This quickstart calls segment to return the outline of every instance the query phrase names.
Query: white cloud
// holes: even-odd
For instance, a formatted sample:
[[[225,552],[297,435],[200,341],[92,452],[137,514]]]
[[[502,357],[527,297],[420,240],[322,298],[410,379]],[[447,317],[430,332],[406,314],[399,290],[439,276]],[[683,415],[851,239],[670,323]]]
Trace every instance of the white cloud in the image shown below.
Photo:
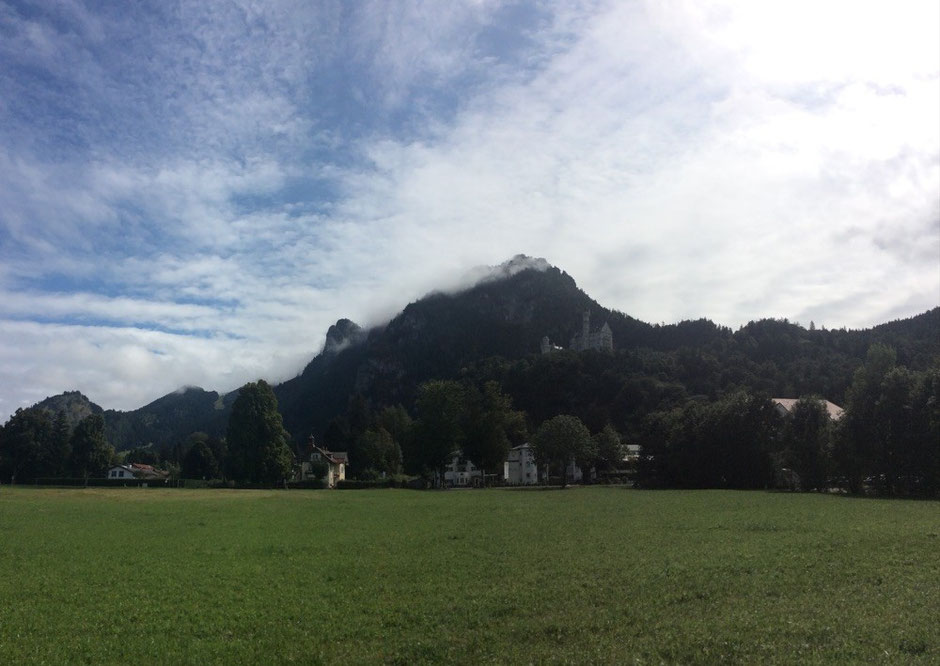
[[[907,34],[908,16],[888,17],[886,36],[913,42],[869,72],[864,35],[833,40],[838,52],[834,63],[784,76],[779,69],[797,42],[805,47],[814,61],[825,61],[827,35],[845,34],[838,14],[821,16],[808,5],[787,7],[787,23],[764,23],[747,9],[726,5],[706,14],[719,31],[675,12],[675,6],[648,5],[653,20],[644,22],[636,6],[619,7],[586,26],[580,41],[529,82],[502,87],[473,101],[439,142],[406,144],[386,141],[369,146],[376,173],[351,179],[347,215],[368,221],[375,244],[396,264],[393,273],[422,273],[427,285],[450,266],[496,261],[517,249],[549,257],[577,276],[590,293],[616,307],[654,321],[709,315],[731,325],[761,316],[795,316],[855,293],[857,307],[838,313],[850,326],[871,325],[887,314],[897,294],[883,279],[888,275],[917,295],[922,310],[938,302],[935,258],[909,264],[876,238],[888,224],[899,238],[914,233],[929,247],[937,248],[936,202],[940,193],[936,57],[928,70],[919,57],[937,47],[935,22]],[[868,28],[890,11],[865,6],[862,18]],[[716,31],[749,36],[742,44],[715,37]],[[806,45],[797,26],[814,24]],[[805,90],[825,89],[821,99],[805,99]],[[636,255],[636,247],[645,249],[642,261],[617,260]]]
[[[0,363],[6,375],[18,379],[16,394],[4,393],[0,408],[6,414],[68,388],[80,390],[93,401],[107,408],[133,409],[187,384],[203,386],[210,389],[232,390],[246,381],[245,377],[283,379],[288,375],[276,375],[278,368],[272,366],[269,351],[265,344],[214,338],[203,339],[132,328],[92,327],[41,324],[0,320],[0,335],[6,342],[0,349]]]

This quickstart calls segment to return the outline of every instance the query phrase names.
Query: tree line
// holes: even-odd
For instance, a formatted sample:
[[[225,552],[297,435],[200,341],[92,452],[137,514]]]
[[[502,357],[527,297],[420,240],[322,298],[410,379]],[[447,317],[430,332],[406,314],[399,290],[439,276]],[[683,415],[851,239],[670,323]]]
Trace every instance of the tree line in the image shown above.
[[[879,343],[870,348],[865,364],[858,368],[846,393],[845,409],[840,418],[831,419],[823,400],[813,395],[800,399],[787,416],[781,416],[768,395],[735,391],[715,400],[690,400],[679,406],[648,415],[641,438],[643,453],[637,480],[645,487],[711,488],[763,488],[778,486],[804,490],[845,489],[853,493],[868,492],[885,495],[936,496],[940,490],[940,368],[916,372],[898,364],[895,350]]]
[[[845,412],[833,421],[821,400],[811,395],[799,400],[788,415],[782,418],[766,392],[737,388],[715,395],[690,395],[647,373],[621,386],[591,371],[601,388],[631,394],[632,413],[619,422],[628,424],[628,432],[601,418],[609,412],[592,408],[592,389],[571,393],[580,384],[577,368],[603,361],[601,354],[565,354],[535,362],[550,372],[527,376],[535,381],[522,396],[528,402],[539,392],[543,402],[531,411],[517,408],[512,388],[519,378],[496,358],[488,367],[469,368],[460,380],[440,379],[421,383],[409,410],[400,404],[373,406],[365,396],[353,394],[344,413],[332,419],[319,441],[327,449],[349,452],[351,477],[365,479],[402,474],[441,478],[453,452],[460,451],[489,477],[498,477],[511,447],[530,441],[541,466],[549,465],[554,476],[566,483],[565,466],[574,461],[583,471],[617,469],[623,457],[622,434],[643,448],[635,479],[641,487],[712,488],[762,488],[781,486],[811,491],[839,487],[854,492],[935,496],[940,490],[940,366],[916,372],[900,364],[895,349],[875,343],[845,391]],[[261,380],[242,386],[232,407],[224,438],[196,432],[163,452],[139,448],[127,453],[124,461],[160,464],[185,478],[218,478],[261,484],[280,484],[291,477],[297,460],[305,453],[284,428],[273,389]],[[105,438],[102,416],[94,413],[70,429],[64,416],[44,409],[20,409],[0,430],[0,478],[8,480],[71,476],[85,478],[102,474],[117,458]],[[627,363],[639,362],[655,368],[656,359],[645,355]],[[496,367],[504,382],[487,378]]]
[[[59,412],[56,416],[44,409],[18,409],[0,430],[0,479],[13,483],[31,481],[39,477],[69,477],[86,479],[103,474],[115,456],[113,447],[106,441],[104,433],[104,418],[99,414],[92,414],[79,421],[74,428],[70,428],[65,413]]]
[[[430,380],[419,385],[413,408],[414,417],[402,406],[384,407],[374,412],[361,394],[352,397],[346,413],[334,419],[326,431],[325,444],[332,450],[349,450],[355,477],[367,479],[403,472],[407,474],[441,479],[455,452],[473,462],[487,479],[499,478],[511,448],[527,442],[531,443],[540,466],[549,466],[553,475],[566,484],[565,468],[574,460],[582,469],[615,469],[622,459],[624,451],[620,435],[608,424],[593,436],[578,416],[559,414],[530,431],[526,412],[514,408],[511,397],[494,381],[487,381],[481,386],[455,380]]]

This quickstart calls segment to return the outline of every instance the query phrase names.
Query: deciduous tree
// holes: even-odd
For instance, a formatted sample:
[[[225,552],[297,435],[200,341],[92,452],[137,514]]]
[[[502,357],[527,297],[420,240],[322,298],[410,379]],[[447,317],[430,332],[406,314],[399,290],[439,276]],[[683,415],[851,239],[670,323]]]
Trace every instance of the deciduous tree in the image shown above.
[[[43,468],[43,449],[52,437],[53,425],[48,412],[41,409],[18,409],[3,428],[2,450],[2,458],[4,466],[4,476],[9,478],[11,482],[31,479],[44,473]]]
[[[484,386],[482,391],[473,390],[468,392],[465,428],[466,437],[463,449],[465,456],[476,463],[484,472],[495,473],[501,468],[508,455],[510,447],[525,442],[526,433],[525,414],[512,408],[512,399],[502,392],[497,382],[489,381]]]
[[[586,426],[577,417],[569,415],[558,415],[542,423],[532,441],[537,460],[555,467],[560,473],[563,487],[567,486],[567,477],[566,470],[569,463],[579,457],[583,456],[583,452],[592,448],[591,436]]]
[[[449,455],[464,445],[464,434],[462,426],[464,418],[464,391],[462,386],[454,381],[435,380],[424,383],[419,387],[416,402],[417,420],[415,426],[415,451],[417,455],[417,466],[423,469],[436,471],[443,483],[444,468]]]
[[[595,464],[607,470],[613,470],[618,468],[622,463],[624,455],[624,447],[620,436],[614,428],[608,423],[601,431],[593,436],[596,452],[596,457]]]
[[[220,474],[219,464],[208,442],[208,436],[193,439],[191,435],[191,443],[182,461],[181,472],[184,478],[197,479],[201,478],[210,479],[218,478]]]
[[[830,418],[825,405],[819,398],[807,397],[797,402],[783,424],[783,463],[799,475],[800,485],[803,490],[824,488],[828,479],[831,455],[830,444]]]
[[[278,483],[288,478],[292,470],[293,457],[289,444],[289,436],[283,425],[276,398],[270,386],[262,380],[242,386],[233,405],[228,425],[226,438],[229,454],[229,472],[231,478],[258,483]]]
[[[361,476],[371,470],[372,474],[396,474],[401,471],[402,455],[401,448],[388,431],[380,427],[376,429],[367,429],[357,440],[355,450],[355,462]]]

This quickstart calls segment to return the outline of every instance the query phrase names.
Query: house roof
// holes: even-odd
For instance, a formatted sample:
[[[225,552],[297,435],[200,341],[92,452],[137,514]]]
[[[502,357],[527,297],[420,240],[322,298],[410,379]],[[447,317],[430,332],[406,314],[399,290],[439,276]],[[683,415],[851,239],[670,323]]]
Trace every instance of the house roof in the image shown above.
[[[348,456],[347,452],[332,452],[314,445],[313,447],[315,451],[319,452],[328,462],[335,464],[348,464]]]
[[[136,478],[163,478],[169,476],[168,472],[154,468],[152,465],[136,463],[115,465],[109,468],[109,472],[118,469],[126,471],[130,473]]]
[[[838,420],[843,416],[844,412],[843,408],[827,400],[822,400],[829,416],[833,420]],[[787,413],[792,413],[793,408],[799,400],[798,398],[772,398],[773,402]]]

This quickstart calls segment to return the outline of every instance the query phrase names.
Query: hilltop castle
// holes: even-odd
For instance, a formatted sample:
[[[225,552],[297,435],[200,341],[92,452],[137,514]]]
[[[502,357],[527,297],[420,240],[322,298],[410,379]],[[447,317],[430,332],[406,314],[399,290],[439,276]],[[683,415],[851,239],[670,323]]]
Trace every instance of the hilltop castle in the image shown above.
[[[612,331],[606,321],[598,331],[592,332],[590,326],[590,311],[586,310],[583,314],[581,331],[572,336],[569,347],[573,351],[583,351],[591,349],[613,351]],[[561,347],[552,344],[547,336],[543,336],[541,343],[541,350],[543,354],[562,349]]]

